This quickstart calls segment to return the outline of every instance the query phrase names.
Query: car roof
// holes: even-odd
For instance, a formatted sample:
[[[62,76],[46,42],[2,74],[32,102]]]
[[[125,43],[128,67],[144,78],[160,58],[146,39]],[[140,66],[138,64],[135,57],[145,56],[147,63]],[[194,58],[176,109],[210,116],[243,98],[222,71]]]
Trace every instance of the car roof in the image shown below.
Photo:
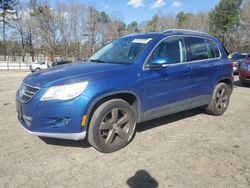
[[[168,36],[177,35],[185,35],[190,36],[188,35],[199,37],[203,37],[215,39],[215,37],[204,32],[197,31],[193,30],[177,29],[170,29],[160,32],[154,32],[138,34],[133,34],[122,37],[123,38],[135,37],[142,38],[164,38]]]

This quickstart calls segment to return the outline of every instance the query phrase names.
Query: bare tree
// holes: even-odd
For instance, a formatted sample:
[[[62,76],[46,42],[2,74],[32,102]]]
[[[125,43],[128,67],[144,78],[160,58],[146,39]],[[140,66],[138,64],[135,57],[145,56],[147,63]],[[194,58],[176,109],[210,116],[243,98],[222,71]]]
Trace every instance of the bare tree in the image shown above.
[[[88,6],[87,13],[85,22],[86,23],[82,25],[83,27],[83,31],[84,31],[82,35],[83,37],[87,37],[87,42],[89,43],[90,47],[90,49],[89,49],[91,53],[94,53],[96,49],[96,43],[98,35],[99,29],[99,24],[98,20],[100,15],[98,11],[92,6],[90,6],[89,8]]]
[[[57,43],[59,40],[60,36],[58,35],[60,24],[61,15],[57,13],[54,9],[49,8],[48,5],[36,5],[31,15],[34,16],[37,23],[38,29],[39,39],[40,45],[45,46],[44,50],[47,51],[51,61],[54,61],[56,53]]]

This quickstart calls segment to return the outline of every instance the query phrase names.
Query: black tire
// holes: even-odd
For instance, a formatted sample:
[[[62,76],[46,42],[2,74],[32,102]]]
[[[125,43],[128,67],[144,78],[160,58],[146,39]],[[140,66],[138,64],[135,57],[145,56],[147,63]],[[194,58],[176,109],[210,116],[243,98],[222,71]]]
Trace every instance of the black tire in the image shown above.
[[[35,71],[36,72],[40,71],[41,69],[40,68],[36,68]]]
[[[230,86],[225,83],[219,83],[215,86],[211,102],[210,103],[205,109],[207,113],[212,115],[219,116],[223,115],[224,113],[227,109],[229,104],[231,92],[231,90]]]
[[[89,125],[88,134],[88,142],[95,148],[100,151],[104,153],[110,153],[121,149],[127,145],[133,136],[135,128],[136,122],[135,114],[133,109],[131,105],[129,105],[126,101],[119,99],[112,99],[112,100],[105,102],[98,107],[93,114]]]

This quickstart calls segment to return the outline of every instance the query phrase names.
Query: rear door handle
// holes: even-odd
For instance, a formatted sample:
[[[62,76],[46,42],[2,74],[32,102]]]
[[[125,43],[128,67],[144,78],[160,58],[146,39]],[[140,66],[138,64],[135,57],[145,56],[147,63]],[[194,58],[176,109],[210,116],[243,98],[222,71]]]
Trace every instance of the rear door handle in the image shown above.
[[[212,67],[213,70],[219,70],[219,67],[217,65],[216,67]]]

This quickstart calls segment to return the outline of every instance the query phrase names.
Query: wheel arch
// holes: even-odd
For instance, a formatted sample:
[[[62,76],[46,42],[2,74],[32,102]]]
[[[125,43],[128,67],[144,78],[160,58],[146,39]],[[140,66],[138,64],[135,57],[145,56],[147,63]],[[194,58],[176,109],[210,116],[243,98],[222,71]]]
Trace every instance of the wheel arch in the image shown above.
[[[127,102],[134,108],[137,122],[139,122],[141,118],[141,103],[139,97],[134,92],[128,91],[121,91],[117,92],[113,92],[102,95],[98,97],[91,103],[87,113],[86,130],[87,132],[89,125],[89,124],[95,110],[102,104],[107,101],[114,99],[121,99]]]
[[[230,86],[231,92],[232,94],[233,88],[233,82],[232,78],[223,78],[219,80],[216,84],[216,85],[220,83],[224,83]]]

